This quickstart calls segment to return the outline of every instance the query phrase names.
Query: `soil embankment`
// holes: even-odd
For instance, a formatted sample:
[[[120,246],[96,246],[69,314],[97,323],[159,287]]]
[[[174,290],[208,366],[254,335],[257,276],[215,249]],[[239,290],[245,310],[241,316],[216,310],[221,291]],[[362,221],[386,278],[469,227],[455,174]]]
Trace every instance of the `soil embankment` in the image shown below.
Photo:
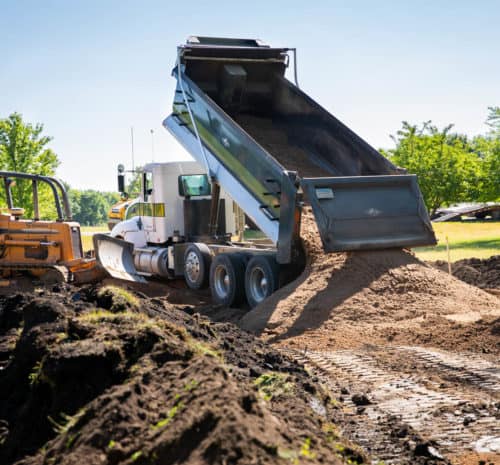
[[[323,254],[320,238],[310,212],[303,215],[302,236],[307,258],[305,270],[296,280],[279,290],[259,306],[243,316],[239,324],[245,329],[259,334],[264,340],[284,346],[309,348],[317,350],[358,347],[365,344],[393,343],[409,343],[483,352],[500,353],[500,300],[478,288],[465,283],[419,260],[410,251],[395,249],[349,253]]]
[[[40,290],[35,294],[18,294],[0,300],[0,464],[39,464],[114,464],[201,463],[276,464],[305,459],[309,463],[341,463],[342,458],[362,461],[364,457],[344,442],[331,422],[336,408],[328,395],[300,365],[230,324],[214,324],[197,314],[191,316],[162,299],[149,299],[111,288],[76,288],[57,286],[52,290]]]
[[[500,295],[500,255],[496,255],[486,259],[470,258],[457,261],[451,264],[451,271],[453,276],[469,284],[476,286],[494,294]],[[441,261],[433,262],[433,265],[440,270],[448,272],[448,266],[447,262]]]

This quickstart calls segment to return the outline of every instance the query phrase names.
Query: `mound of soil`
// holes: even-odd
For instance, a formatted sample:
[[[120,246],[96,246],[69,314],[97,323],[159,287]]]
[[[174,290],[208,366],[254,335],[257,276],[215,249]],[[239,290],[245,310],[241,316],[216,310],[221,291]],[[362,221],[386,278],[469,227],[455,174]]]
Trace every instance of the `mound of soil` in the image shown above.
[[[500,290],[500,254],[486,259],[481,259],[473,258],[460,260],[451,264],[451,269],[453,276],[469,284],[485,289]],[[435,267],[443,271],[448,271],[448,263],[443,261],[438,261],[433,263]]]
[[[466,349],[500,353],[500,339],[493,324],[500,316],[500,300],[476,287],[471,286],[419,260],[409,251],[397,249],[330,254],[324,254],[312,213],[308,210],[303,216],[301,234],[307,258],[305,270],[296,280],[282,288],[260,305],[245,315],[239,323],[243,328],[261,335],[264,340],[288,346],[308,347],[315,349],[357,347],[363,344],[385,342],[426,344],[455,348],[458,336]],[[470,340],[460,337],[462,329],[469,335],[471,325],[477,325]],[[432,338],[438,332],[442,337]]]
[[[296,463],[305,459],[309,463],[339,463],[350,458],[362,464],[365,458],[340,438],[331,422],[337,408],[328,395],[301,366],[230,324],[215,324],[197,314],[191,315],[157,298],[149,299],[110,290],[101,291],[91,287],[80,289],[66,287],[31,295],[16,295],[0,300],[0,344],[3,364],[0,373],[0,464],[39,464],[159,464],[245,464]]]

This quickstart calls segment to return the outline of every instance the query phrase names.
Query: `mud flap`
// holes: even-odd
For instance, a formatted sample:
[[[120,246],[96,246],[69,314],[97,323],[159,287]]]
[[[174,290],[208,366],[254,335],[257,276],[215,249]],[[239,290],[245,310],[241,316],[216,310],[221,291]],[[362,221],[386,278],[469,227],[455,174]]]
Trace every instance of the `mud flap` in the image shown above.
[[[303,178],[301,184],[313,211],[325,251],[329,252],[370,249],[399,248],[437,244],[427,211],[422,199],[415,175],[385,175],[381,176],[367,176],[324,178]]]
[[[97,261],[112,277],[129,281],[142,282],[146,282],[145,278],[138,273],[135,268],[133,255],[134,245],[131,243],[120,239],[114,238],[106,234],[95,234],[93,237],[94,248]]]

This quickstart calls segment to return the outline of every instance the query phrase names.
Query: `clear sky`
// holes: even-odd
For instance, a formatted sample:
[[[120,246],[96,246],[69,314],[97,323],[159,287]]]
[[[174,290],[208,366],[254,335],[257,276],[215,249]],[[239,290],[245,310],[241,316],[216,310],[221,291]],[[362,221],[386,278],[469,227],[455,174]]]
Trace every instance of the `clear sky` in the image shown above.
[[[44,123],[46,133],[54,138],[51,145],[62,161],[57,174],[75,188],[116,189],[116,165],[121,162],[131,166],[130,127],[134,127],[136,164],[142,164],[152,159],[151,132],[153,128],[155,161],[177,160],[187,156],[160,124],[170,111],[175,80],[169,75],[175,60],[176,46],[192,35],[259,38],[272,45],[298,47],[299,83],[304,90],[376,148],[392,146],[389,134],[398,131],[402,120],[417,122],[431,119],[440,126],[454,122],[457,130],[471,135],[484,132],[487,106],[500,105],[500,0],[342,1],[191,1],[187,2],[108,0],[0,0],[0,119],[15,111],[22,113],[26,121]]]

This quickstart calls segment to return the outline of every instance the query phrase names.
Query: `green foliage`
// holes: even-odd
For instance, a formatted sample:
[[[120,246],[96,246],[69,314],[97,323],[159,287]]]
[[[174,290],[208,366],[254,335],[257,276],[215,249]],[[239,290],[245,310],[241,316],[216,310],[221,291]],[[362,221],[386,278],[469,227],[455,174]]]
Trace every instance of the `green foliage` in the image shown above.
[[[269,401],[279,396],[291,394],[293,391],[293,383],[289,382],[287,376],[280,373],[269,372],[262,375],[254,381],[254,385],[258,388],[259,393],[264,400]]]
[[[146,314],[127,311],[115,313],[107,310],[98,309],[94,309],[83,313],[76,318],[83,323],[96,324],[106,322],[113,324],[119,324],[123,322],[132,322],[139,324],[150,320]]]
[[[500,137],[500,107],[496,106],[494,107],[488,107],[489,114],[488,115],[486,122],[487,125],[490,126],[492,132],[496,137]]]
[[[408,172],[417,174],[424,201],[431,215],[440,207],[460,202],[494,201],[500,198],[500,108],[490,109],[489,124],[492,128],[491,133],[485,136],[478,136],[471,140],[467,136],[451,132],[453,125],[449,125],[440,130],[429,121],[416,126],[404,121],[400,130],[392,138],[395,143],[395,148],[384,153],[394,163],[405,168]]]
[[[38,384],[41,378],[42,374],[43,365],[42,361],[38,361],[33,367],[31,371],[28,376],[28,378],[30,386],[34,386]]]
[[[58,434],[65,434],[69,432],[73,427],[75,427],[78,422],[85,414],[87,412],[84,408],[79,410],[73,415],[68,415],[62,412],[60,415],[61,420],[59,422],[55,420],[49,416],[48,417],[49,422],[53,425],[54,432]]]
[[[134,462],[138,460],[143,454],[143,452],[139,450],[133,453],[130,458],[131,462]]]
[[[98,291],[97,295],[100,300],[108,300],[110,306],[109,310],[112,312],[116,312],[125,311],[130,308],[139,308],[139,302],[138,298],[128,291],[120,287],[111,285],[108,285],[103,287]]]
[[[129,197],[134,197],[140,194],[141,190],[141,181],[143,166],[138,166],[132,174],[130,180],[126,184],[126,191]]]
[[[85,190],[69,189],[69,197],[74,220],[85,226],[98,225],[106,224],[110,207],[119,200],[119,194],[108,192],[102,192],[94,190]]]
[[[167,413],[166,417],[158,422],[152,426],[152,429],[156,429],[155,430],[163,428],[169,424],[175,417],[178,413],[184,409],[184,403],[180,402],[172,407]]]
[[[315,459],[316,455],[311,449],[311,440],[308,436],[304,441],[301,447],[300,454],[300,456],[311,459]]]
[[[47,147],[52,138],[42,135],[43,129],[43,124],[33,125],[29,123],[25,123],[19,113],[14,113],[6,118],[0,120],[0,169],[6,171],[12,171],[53,176],[59,163],[57,155]],[[25,208],[25,217],[32,217],[33,212],[31,180],[17,180],[12,189],[14,207]],[[44,184],[40,184],[39,196],[41,216],[45,218],[54,217],[55,211],[53,198],[49,187]],[[0,199],[5,205],[5,196],[2,188]]]

